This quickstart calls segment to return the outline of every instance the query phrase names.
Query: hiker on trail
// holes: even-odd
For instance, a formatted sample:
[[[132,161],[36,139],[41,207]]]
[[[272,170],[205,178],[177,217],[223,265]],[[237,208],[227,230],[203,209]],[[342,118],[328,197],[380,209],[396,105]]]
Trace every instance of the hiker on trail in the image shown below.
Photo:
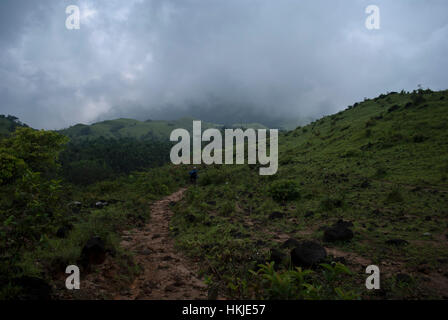
[[[198,175],[198,171],[196,167],[194,167],[189,173],[190,177],[190,181],[192,184],[196,184],[197,177]]]

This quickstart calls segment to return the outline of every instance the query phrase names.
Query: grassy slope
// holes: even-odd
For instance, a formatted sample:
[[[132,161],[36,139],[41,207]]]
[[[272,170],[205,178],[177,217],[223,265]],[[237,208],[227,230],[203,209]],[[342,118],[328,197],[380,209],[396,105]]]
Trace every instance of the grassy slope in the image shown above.
[[[352,221],[355,238],[347,243],[325,244],[329,252],[346,258],[348,266],[356,273],[340,284],[346,290],[352,290],[362,297],[409,298],[441,297],[447,295],[448,235],[447,199],[448,195],[448,91],[422,94],[425,100],[417,104],[413,103],[410,94],[392,94],[364,102],[335,115],[326,117],[281,136],[279,140],[279,170],[276,175],[268,177],[259,176],[256,166],[228,166],[204,167],[200,175],[201,187],[190,189],[185,201],[176,207],[177,212],[173,221],[173,231],[181,248],[191,255],[206,260],[204,272],[210,275],[220,290],[233,297],[247,297],[251,294],[241,289],[256,281],[247,273],[268,255],[269,248],[276,248],[289,237],[322,241],[323,232],[321,227],[329,225],[341,218]],[[300,199],[283,203],[274,202],[269,192],[270,185],[276,180],[292,179],[300,185]],[[365,289],[365,267],[369,264],[377,264],[382,272],[382,292],[370,292]],[[406,239],[411,244],[398,248],[386,245],[384,241],[395,238]],[[275,211],[285,212],[285,218],[271,221],[267,216]],[[396,276],[400,273],[410,274],[412,280],[408,283],[400,282]],[[238,289],[232,290],[225,287],[238,282]],[[325,298],[332,297],[329,291],[320,296]]]
[[[60,131],[61,133],[66,135],[71,138],[96,138],[100,137],[113,138],[127,137],[141,139],[148,139],[152,137],[157,139],[161,139],[165,140],[169,139],[170,133],[177,128],[185,128],[191,132],[193,118],[180,118],[182,119],[172,121],[158,120],[141,121],[130,119],[123,119],[109,120],[93,124],[89,126],[81,124],[76,125]],[[221,125],[206,122],[202,121],[202,129],[213,128],[221,128]],[[264,128],[264,126],[257,124],[247,124],[254,128]]]

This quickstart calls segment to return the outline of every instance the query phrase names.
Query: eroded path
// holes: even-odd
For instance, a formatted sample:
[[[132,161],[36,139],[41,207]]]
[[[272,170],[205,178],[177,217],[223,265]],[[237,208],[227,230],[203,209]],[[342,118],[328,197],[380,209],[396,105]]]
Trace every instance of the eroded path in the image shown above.
[[[151,217],[148,223],[145,227],[128,231],[123,234],[121,246],[127,250],[132,251],[135,255],[136,262],[143,270],[141,274],[137,277],[129,289],[129,293],[124,296],[117,296],[116,299],[159,299],[163,300],[176,299],[207,299],[207,287],[202,280],[197,277],[198,272],[198,268],[197,264],[184,256],[174,248],[174,241],[170,235],[169,228],[170,219],[173,214],[170,208],[170,203],[179,201],[182,197],[186,189],[184,188],[153,204],[151,208]]]

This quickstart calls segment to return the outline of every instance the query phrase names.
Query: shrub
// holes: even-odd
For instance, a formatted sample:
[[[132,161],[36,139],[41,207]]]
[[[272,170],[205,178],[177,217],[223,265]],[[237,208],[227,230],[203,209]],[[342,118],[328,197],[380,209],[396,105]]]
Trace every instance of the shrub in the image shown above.
[[[203,186],[212,185],[216,185],[223,184],[226,180],[226,178],[225,173],[220,171],[216,169],[210,169],[212,170],[207,170],[207,172],[201,176],[199,180],[199,184]]]
[[[325,211],[343,207],[344,203],[344,200],[341,198],[332,198],[328,196],[321,200],[321,208]]]
[[[386,169],[382,167],[379,167],[376,169],[375,176],[376,177],[380,178],[385,176],[387,174],[387,170]]]
[[[413,139],[414,143],[420,143],[425,141],[426,139],[427,141],[427,137],[424,136],[420,134],[417,134],[413,136]]]
[[[387,195],[386,202],[390,203],[397,202],[402,202],[404,201],[403,197],[398,189],[395,189],[392,191]]]
[[[422,93],[415,93],[415,92],[411,94],[411,99],[414,105],[416,106],[426,101]]]
[[[299,190],[299,186],[298,183],[292,180],[280,180],[272,183],[270,187],[269,192],[274,200],[277,201],[284,201],[293,200],[299,198],[300,194],[298,188]]]

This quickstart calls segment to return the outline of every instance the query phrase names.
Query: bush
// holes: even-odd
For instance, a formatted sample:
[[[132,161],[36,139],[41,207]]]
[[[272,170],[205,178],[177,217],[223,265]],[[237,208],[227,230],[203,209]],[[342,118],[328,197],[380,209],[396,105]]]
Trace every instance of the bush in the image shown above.
[[[386,201],[387,203],[402,202],[404,201],[403,197],[398,189],[395,189],[387,195]]]
[[[205,174],[201,175],[200,179],[199,180],[199,184],[203,186],[212,185],[217,185],[222,184],[226,181],[226,177],[225,173],[220,171],[216,169],[210,169],[212,170],[208,170]]]
[[[412,103],[416,106],[426,101],[421,92],[417,93],[413,92],[411,96]]]
[[[272,183],[270,187],[269,192],[274,200],[277,201],[284,201],[293,200],[299,198],[300,194],[298,188],[299,190],[299,186],[298,183],[292,180],[280,180]]]
[[[427,137],[424,136],[419,134],[417,134],[413,136],[413,139],[414,143],[420,143],[425,141],[426,139],[427,141]]]
[[[24,171],[26,167],[25,162],[21,159],[19,159],[12,155],[5,149],[0,149],[0,185],[2,185],[14,182]]]
[[[332,198],[328,196],[321,200],[321,208],[326,211],[336,209],[334,208],[339,208],[343,207],[344,203],[344,200],[341,198]]]

